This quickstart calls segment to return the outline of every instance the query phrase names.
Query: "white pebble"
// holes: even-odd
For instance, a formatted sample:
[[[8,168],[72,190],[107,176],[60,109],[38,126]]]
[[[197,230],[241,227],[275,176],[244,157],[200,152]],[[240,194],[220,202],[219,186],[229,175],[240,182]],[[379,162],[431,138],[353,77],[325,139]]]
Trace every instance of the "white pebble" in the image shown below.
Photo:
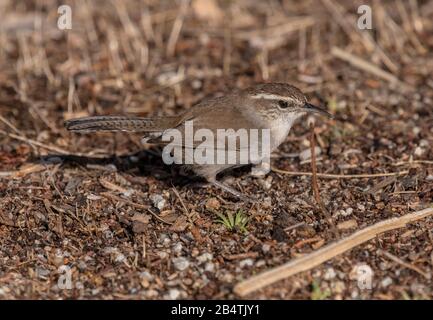
[[[300,160],[303,161],[307,160],[311,158],[311,149],[309,148],[300,152],[299,155]],[[318,146],[316,146],[315,149],[315,153],[316,157],[321,154],[321,148]]]
[[[352,214],[353,213],[353,209],[349,207],[350,208],[345,209],[347,210],[342,210],[341,213],[342,216],[346,217]]]
[[[336,277],[336,273],[334,269],[331,267],[327,269],[324,275],[324,279],[326,280],[330,280],[335,278]]]
[[[241,261],[240,260],[239,266],[242,268],[246,267],[250,267],[253,266],[254,262],[253,259],[247,258],[249,259],[245,259]]]
[[[203,263],[207,261],[209,261],[213,259],[213,255],[209,253],[204,253],[196,258],[199,263]]]
[[[214,272],[215,268],[215,267],[214,263],[210,262],[207,262],[205,266],[205,271],[212,272]]]
[[[158,194],[155,194],[150,197],[150,198],[154,206],[160,210],[161,210],[165,207],[166,203],[166,201],[162,196]]]
[[[126,259],[125,255],[119,252],[116,256],[115,258],[115,262],[120,262],[118,263],[125,261]]]
[[[158,255],[160,259],[166,259],[168,257],[168,253],[164,251],[160,251],[156,254]]]
[[[172,251],[178,254],[180,254],[182,251],[182,243],[178,242],[173,246],[172,250],[174,250]]]
[[[186,270],[189,266],[190,264],[188,260],[184,257],[179,257],[177,258],[173,258],[172,261],[174,265],[175,268],[180,271]]]
[[[384,288],[385,288],[392,284],[393,282],[393,280],[389,277],[384,278],[381,282],[381,286]]]
[[[266,265],[266,261],[264,260],[260,260],[256,262],[255,266],[259,268]]]
[[[415,156],[422,156],[424,154],[425,150],[425,149],[419,146],[415,148],[414,153]]]
[[[263,253],[266,253],[270,251],[271,246],[268,244],[264,244],[263,243],[262,248]]]
[[[154,277],[153,275],[146,271],[144,271],[139,274],[140,278],[146,279],[148,281],[153,281]]]
[[[167,234],[162,233],[159,237],[159,241],[164,245],[166,245],[170,244],[171,240],[169,236]]]
[[[170,289],[169,292],[168,296],[170,300],[175,300],[179,298],[181,293],[180,292],[178,289]]]

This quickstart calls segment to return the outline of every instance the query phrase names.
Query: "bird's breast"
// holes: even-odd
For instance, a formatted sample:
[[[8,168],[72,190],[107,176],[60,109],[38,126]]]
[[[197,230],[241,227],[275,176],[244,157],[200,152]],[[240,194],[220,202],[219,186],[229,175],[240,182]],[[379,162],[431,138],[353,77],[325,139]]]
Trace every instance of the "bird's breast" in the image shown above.
[[[279,145],[285,141],[288,135],[292,125],[292,123],[282,119],[278,120],[272,124],[271,129],[271,149],[272,151],[276,149]]]

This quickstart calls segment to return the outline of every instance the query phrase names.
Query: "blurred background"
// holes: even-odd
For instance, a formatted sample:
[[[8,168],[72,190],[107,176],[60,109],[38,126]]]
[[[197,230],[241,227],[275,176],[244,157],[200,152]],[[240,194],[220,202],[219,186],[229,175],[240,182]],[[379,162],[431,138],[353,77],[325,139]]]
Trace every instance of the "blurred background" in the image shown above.
[[[238,280],[317,248],[330,240],[329,226],[321,221],[313,202],[309,178],[273,172],[265,180],[233,179],[242,189],[260,200],[260,205],[246,209],[252,218],[248,230],[253,238],[228,232],[216,226],[209,209],[237,211],[239,204],[222,201],[220,192],[180,188],[179,192],[192,216],[184,218],[184,203],[180,202],[167,177],[171,171],[160,164],[155,168],[145,161],[139,136],[107,133],[76,136],[65,131],[63,121],[75,117],[109,114],[148,116],[178,114],[206,97],[220,95],[229,90],[263,82],[289,82],[304,91],[312,102],[326,107],[336,116],[336,120],[317,119],[315,132],[318,143],[318,171],[346,174],[405,172],[393,180],[321,180],[322,198],[338,223],[350,221],[340,229],[344,233],[384,218],[427,206],[432,200],[433,118],[433,5],[432,0],[362,1],[313,0],[299,1],[280,0],[102,1],[28,1],[2,0],[0,4],[0,224],[0,259],[0,293],[3,297],[208,298],[232,298],[231,288]],[[255,294],[252,298],[432,298],[431,280],[380,257],[374,243],[332,262],[333,273],[327,279],[325,266]],[[431,239],[422,230],[432,229],[430,220],[402,238],[391,236],[384,241],[401,259],[431,271]],[[310,158],[302,152],[309,149],[309,128],[301,121],[273,157],[274,167],[291,172],[310,172]],[[349,276],[352,265],[361,260],[367,260],[377,275],[372,291],[358,291]],[[68,291],[55,290],[56,267],[67,262],[84,286]],[[175,224],[175,228],[156,219],[127,220],[144,208],[130,202],[157,207],[162,218]],[[205,252],[212,254],[203,258],[208,269],[194,260]],[[54,159],[42,164],[38,161],[54,153]],[[173,249],[171,243],[180,242],[184,247]],[[380,181],[374,192],[364,193]],[[119,197],[102,195],[108,190]],[[237,258],[236,254],[246,254],[245,259]],[[289,227],[301,223],[300,229]]]
[[[431,69],[432,24],[433,6],[432,1],[411,0],[387,1],[350,1],[320,0],[296,2],[288,1],[218,1],[214,0],[176,1],[84,1],[1,1],[1,47],[0,51],[2,99],[8,101],[8,94],[17,94],[21,104],[32,103],[41,107],[29,109],[16,104],[4,103],[3,108],[12,113],[21,111],[20,121],[30,120],[35,130],[59,133],[61,120],[81,115],[117,113],[146,114],[171,114],[189,107],[210,93],[217,94],[236,87],[245,87],[253,83],[268,81],[290,82],[330,106],[334,112],[345,106],[353,113],[360,113],[371,101],[380,109],[379,104],[402,102],[396,95],[404,88],[416,88],[418,95],[430,102],[428,93],[432,88]],[[363,11],[357,12],[362,4],[370,8],[371,24],[363,24]],[[360,67],[358,58],[378,68],[372,72]],[[61,5],[69,5],[70,15],[64,14]],[[337,94],[341,101],[350,96],[351,102],[335,101]],[[369,29],[360,29],[358,20]],[[384,93],[390,86],[395,92]]]

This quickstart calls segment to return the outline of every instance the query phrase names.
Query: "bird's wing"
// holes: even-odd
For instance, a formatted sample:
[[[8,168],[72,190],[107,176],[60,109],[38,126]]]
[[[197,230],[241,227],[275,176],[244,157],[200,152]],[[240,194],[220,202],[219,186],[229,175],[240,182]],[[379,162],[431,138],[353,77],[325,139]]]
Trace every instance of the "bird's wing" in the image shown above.
[[[269,129],[255,124],[259,123],[253,118],[256,115],[247,113],[248,109],[243,106],[240,101],[238,105],[229,102],[225,103],[224,98],[217,98],[204,104],[200,104],[189,110],[183,115],[182,119],[177,126],[160,133],[160,135],[156,137],[148,139],[147,142],[151,143],[166,144],[173,140],[164,141],[171,136],[175,136],[179,132],[182,138],[178,146],[189,148],[195,148],[200,145],[206,140],[207,143],[213,143],[214,148],[219,149],[222,145],[224,150],[237,150],[249,148],[249,145],[240,144],[240,136],[246,134],[250,137],[251,129],[257,129],[258,133],[257,139],[260,146],[261,142],[262,129]],[[188,143],[185,135],[192,126],[193,135]],[[229,139],[233,139],[237,143],[228,144]],[[212,134],[212,141],[205,133]],[[201,129],[208,129],[205,131],[196,132]],[[223,136],[221,129],[226,131]]]

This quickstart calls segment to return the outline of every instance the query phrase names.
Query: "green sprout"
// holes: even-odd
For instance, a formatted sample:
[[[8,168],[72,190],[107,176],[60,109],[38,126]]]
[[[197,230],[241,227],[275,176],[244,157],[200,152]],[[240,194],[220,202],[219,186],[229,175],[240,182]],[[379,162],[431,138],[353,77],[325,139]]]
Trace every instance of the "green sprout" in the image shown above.
[[[221,213],[216,213],[218,216],[217,222],[223,225],[230,231],[238,231],[238,230],[244,233],[248,232],[246,227],[249,220],[247,216],[243,214],[242,210],[238,210],[235,215],[235,216],[230,212],[229,212],[225,215]]]
[[[420,295],[415,295],[411,297],[406,291],[402,291],[401,294],[402,297],[400,298],[403,300],[426,300],[429,298],[426,298]]]
[[[319,284],[315,281],[312,284],[311,300],[324,300],[328,298],[331,294],[330,290],[329,289],[323,290],[321,289]]]

